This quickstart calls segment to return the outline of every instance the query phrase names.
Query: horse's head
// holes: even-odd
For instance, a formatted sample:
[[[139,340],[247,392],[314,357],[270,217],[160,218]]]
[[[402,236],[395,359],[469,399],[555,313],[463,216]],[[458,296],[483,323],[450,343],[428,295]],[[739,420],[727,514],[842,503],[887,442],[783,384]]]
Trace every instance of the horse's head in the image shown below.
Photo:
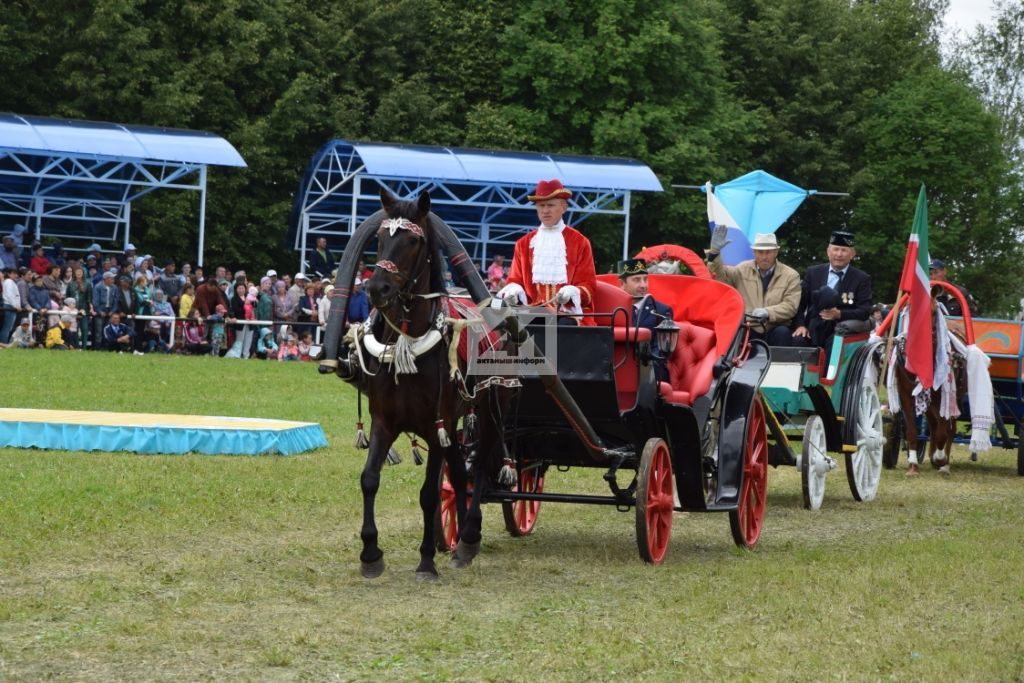
[[[422,192],[416,202],[396,199],[387,189],[381,188],[381,204],[387,215],[378,229],[378,258],[374,274],[365,285],[365,290],[373,306],[378,309],[386,309],[398,299],[416,293],[423,293],[438,288],[440,275],[433,263],[436,250],[433,235],[429,225],[430,198],[427,192]]]

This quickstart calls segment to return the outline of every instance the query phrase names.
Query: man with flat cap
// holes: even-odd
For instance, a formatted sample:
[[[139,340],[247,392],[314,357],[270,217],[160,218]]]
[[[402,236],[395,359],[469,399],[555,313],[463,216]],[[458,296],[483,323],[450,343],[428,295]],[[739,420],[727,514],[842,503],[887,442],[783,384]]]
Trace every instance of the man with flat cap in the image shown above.
[[[652,331],[651,346],[655,375],[658,381],[670,381],[665,359],[658,348],[655,329],[664,319],[673,320],[673,313],[671,307],[655,300],[648,292],[648,271],[645,261],[638,259],[627,259],[618,262],[616,268],[621,288],[633,298],[633,306],[631,312],[630,325],[648,329]]]
[[[568,200],[573,194],[557,179],[539,181],[534,194],[527,198],[535,204],[541,226],[516,241],[512,262],[506,284],[496,295],[495,302],[514,297],[520,304],[533,306],[552,305],[560,315],[559,324],[595,325],[593,317],[580,315],[592,312],[593,294],[596,290],[595,265],[590,241],[578,231],[564,223],[563,216],[568,208]]]
[[[793,346],[816,346],[829,351],[836,328],[841,322],[848,331],[855,331],[862,327],[866,331],[870,329],[869,321],[872,305],[872,284],[870,276],[850,264],[856,255],[853,233],[845,231],[833,231],[826,251],[828,263],[811,266],[805,274],[801,284],[801,299],[794,321]]]
[[[791,324],[801,300],[800,275],[792,268],[778,261],[779,245],[775,234],[757,234],[752,246],[754,258],[741,262],[735,266],[724,265],[718,255],[727,243],[725,226],[717,226],[713,232],[707,260],[708,268],[717,280],[728,284],[738,290],[743,299],[745,312],[760,321],[751,328],[751,338],[765,340],[770,346],[790,346],[792,342]]]

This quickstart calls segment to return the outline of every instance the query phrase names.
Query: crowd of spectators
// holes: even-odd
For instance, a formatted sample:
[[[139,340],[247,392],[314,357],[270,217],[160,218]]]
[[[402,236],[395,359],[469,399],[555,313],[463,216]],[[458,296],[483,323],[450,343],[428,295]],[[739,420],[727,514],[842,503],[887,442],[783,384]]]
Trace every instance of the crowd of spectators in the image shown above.
[[[4,238],[0,254],[0,283],[3,292],[0,313],[0,347],[100,350],[134,354],[169,353],[281,360],[308,360],[325,325],[336,260],[321,237],[310,254],[307,271],[289,275],[270,270],[260,277],[218,266],[211,273],[175,259],[156,260],[149,254],[140,254],[133,243],[114,253],[94,243],[83,251],[68,252],[59,241],[25,243],[25,226],[19,225]],[[348,308],[348,324],[357,324],[369,318],[371,308],[361,283],[372,275],[372,270],[360,261]],[[505,283],[506,267],[498,255],[485,272],[487,284],[493,292]],[[445,282],[455,287],[448,272]]]
[[[288,361],[308,360],[327,317],[327,297],[334,259],[325,248],[317,253],[316,272],[279,275],[274,269],[258,276],[218,266],[211,272],[171,258],[158,261],[129,243],[122,252],[111,253],[94,244],[77,256],[70,255],[58,241],[46,247],[38,242],[22,245],[23,228],[3,238],[0,254],[0,283],[3,295],[0,316],[0,347],[100,350],[135,354],[158,353],[205,354],[233,358],[255,358]],[[352,299],[350,319],[358,321],[370,315],[366,297],[358,285]],[[360,280],[371,275],[364,268]]]

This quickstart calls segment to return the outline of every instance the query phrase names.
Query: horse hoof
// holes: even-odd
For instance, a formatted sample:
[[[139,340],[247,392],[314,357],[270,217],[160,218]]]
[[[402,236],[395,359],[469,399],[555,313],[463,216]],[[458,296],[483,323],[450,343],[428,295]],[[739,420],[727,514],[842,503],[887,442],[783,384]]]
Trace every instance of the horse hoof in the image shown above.
[[[951,472],[949,464],[945,464],[939,468],[939,472],[943,475],[946,476],[950,476]]]
[[[428,571],[416,570],[415,577],[417,582],[435,582],[439,581],[439,576],[436,570]]]
[[[978,454],[975,452],[971,452],[970,455],[970,461],[973,462],[977,462],[978,460]]]
[[[383,558],[377,560],[372,562],[361,562],[360,570],[363,577],[369,579],[373,579],[379,577],[384,572],[385,566]]]
[[[479,552],[480,548],[480,543],[467,543],[460,540],[457,545],[452,557],[452,566],[457,569],[467,568],[471,565],[473,560]]]
[[[948,469],[948,460],[944,459],[932,459],[932,465],[934,469],[940,470],[944,467]]]
[[[919,468],[917,464],[910,464],[904,476],[910,477],[919,475]]]

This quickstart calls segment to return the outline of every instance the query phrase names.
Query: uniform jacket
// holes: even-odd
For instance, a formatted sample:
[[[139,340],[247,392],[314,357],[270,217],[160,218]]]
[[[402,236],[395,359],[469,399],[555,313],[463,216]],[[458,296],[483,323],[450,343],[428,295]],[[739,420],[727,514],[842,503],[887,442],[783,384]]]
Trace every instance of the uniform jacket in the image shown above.
[[[837,322],[850,320],[865,321],[869,319],[872,305],[872,283],[869,275],[850,265],[836,291],[826,287],[830,267],[829,263],[812,266],[808,269],[801,284],[801,302],[794,321],[794,327],[806,326],[811,334],[811,340],[816,346],[828,348]],[[820,311],[832,307],[838,308],[840,312],[840,321],[829,321],[821,319],[818,315]]]
[[[539,305],[553,298],[560,288],[566,284],[576,286],[580,291],[581,308],[585,314],[593,312],[593,294],[597,289],[594,259],[590,241],[575,229],[567,225],[562,232],[566,247],[566,271],[568,282],[551,285],[535,284],[532,279],[533,251],[530,243],[538,231],[534,230],[518,240],[515,245],[513,259],[507,280],[508,283],[515,283],[524,288],[529,306]],[[580,323],[587,325],[594,325],[593,317],[585,317]]]
[[[746,314],[757,308],[765,308],[769,314],[766,332],[781,325],[788,326],[796,314],[801,300],[801,283],[797,270],[777,261],[766,293],[763,287],[761,278],[753,259],[747,260],[733,266],[723,264],[721,258],[715,258],[708,263],[709,269],[716,279],[737,289],[743,299]]]
[[[665,318],[672,320],[673,316],[672,308],[667,305],[657,301],[652,297],[648,296],[643,299],[639,311],[634,307],[632,325],[652,330],[651,349],[656,355],[661,355],[657,342],[657,335],[654,330]],[[656,378],[660,381],[669,381],[669,374],[664,360],[660,360],[656,358],[654,364]]]

